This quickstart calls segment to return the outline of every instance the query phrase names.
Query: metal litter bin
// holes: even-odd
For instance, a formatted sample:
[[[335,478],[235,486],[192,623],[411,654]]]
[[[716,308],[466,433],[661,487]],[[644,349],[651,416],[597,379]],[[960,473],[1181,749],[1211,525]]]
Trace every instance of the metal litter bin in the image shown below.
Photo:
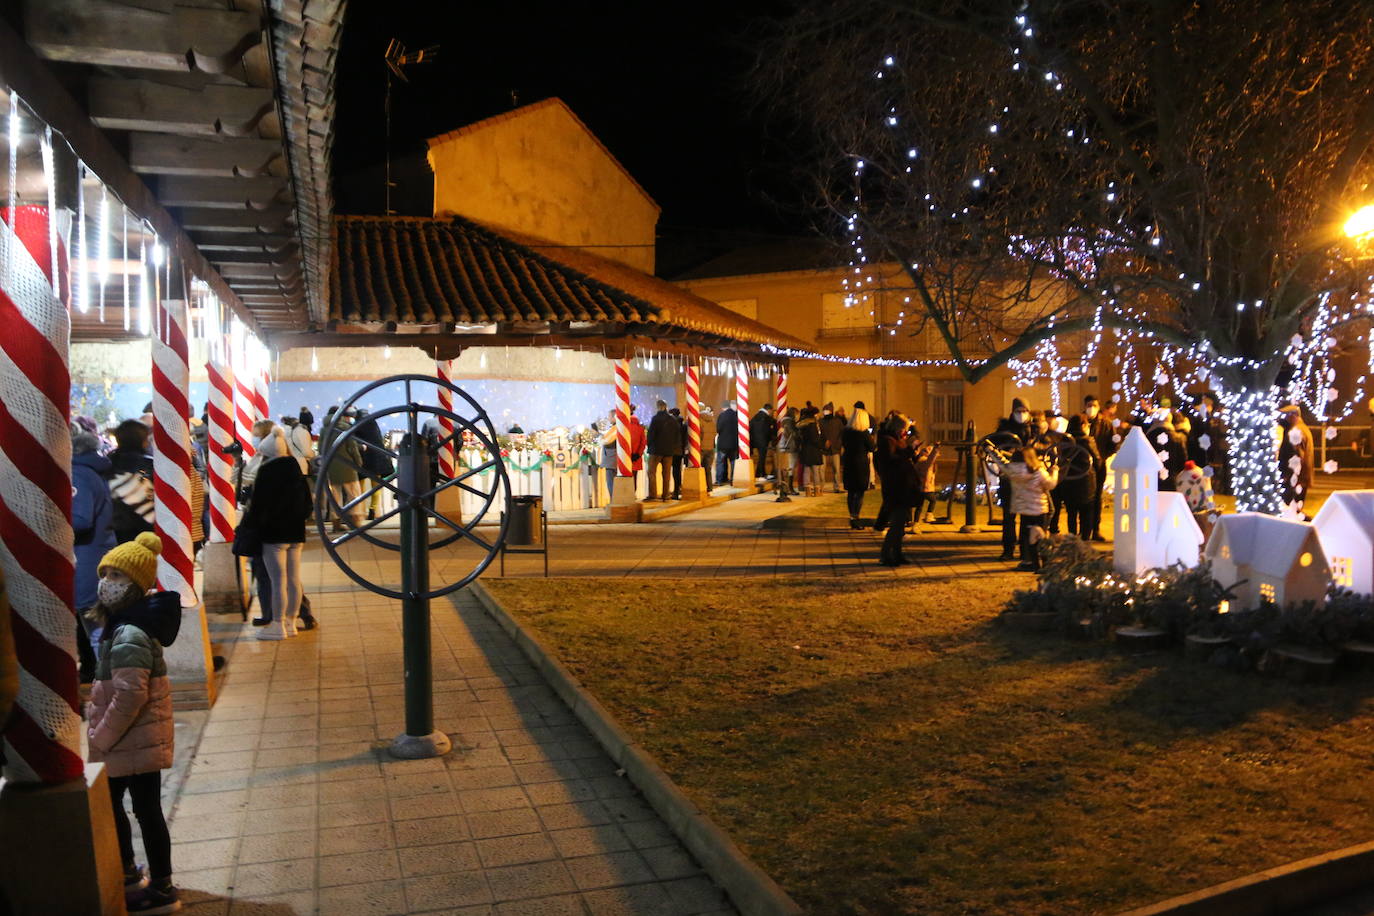
[[[542,544],[543,538],[542,515],[542,496],[534,495],[512,497],[511,506],[511,515],[507,532],[506,543],[510,546],[532,546]]]

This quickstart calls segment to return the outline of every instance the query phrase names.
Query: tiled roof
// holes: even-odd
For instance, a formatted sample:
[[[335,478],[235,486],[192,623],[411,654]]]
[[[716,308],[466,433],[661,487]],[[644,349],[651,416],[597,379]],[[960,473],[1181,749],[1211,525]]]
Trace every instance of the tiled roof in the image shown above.
[[[761,342],[800,348],[804,343],[643,272],[583,251],[508,232],[500,232],[466,219],[340,216],[335,219],[334,271],[330,320],[339,325],[412,324],[513,324],[535,322],[597,324],[606,336],[688,335],[696,345],[716,344],[738,351],[740,343],[755,351]]]

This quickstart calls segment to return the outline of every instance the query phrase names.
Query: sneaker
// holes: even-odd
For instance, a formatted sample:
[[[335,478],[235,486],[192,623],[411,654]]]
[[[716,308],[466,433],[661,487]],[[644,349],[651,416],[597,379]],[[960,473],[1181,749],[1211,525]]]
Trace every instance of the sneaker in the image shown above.
[[[144,867],[139,865],[130,864],[124,866],[124,886],[126,893],[140,890],[148,886],[149,880]]]
[[[300,617],[297,625],[300,630],[311,630],[317,627],[317,620],[312,617]]]
[[[181,910],[181,904],[177,888],[169,882],[161,886],[149,886],[132,898],[126,901],[127,913],[132,914],[169,914]]]
[[[264,617],[254,617],[251,622],[252,626],[257,627],[267,626],[271,623],[271,619]]]

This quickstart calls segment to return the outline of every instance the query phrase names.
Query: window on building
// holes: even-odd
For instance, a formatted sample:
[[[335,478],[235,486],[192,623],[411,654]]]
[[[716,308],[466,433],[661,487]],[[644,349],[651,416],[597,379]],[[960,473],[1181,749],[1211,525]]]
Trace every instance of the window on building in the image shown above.
[[[1276,588],[1272,583],[1266,582],[1262,582],[1259,586],[1259,591],[1261,599],[1272,602],[1276,602]]]
[[[758,300],[755,298],[722,300],[717,303],[725,308],[751,319],[757,319],[757,314]]]
[[[873,332],[876,320],[872,313],[875,308],[871,299],[863,301],[854,298],[844,292],[822,294],[822,316],[821,331],[833,334],[851,334],[855,335]]]
[[[964,405],[963,382],[959,380],[926,380],[926,408],[925,421],[929,437],[937,441],[952,441],[962,439],[964,434]]]
[[[1227,559],[1231,559],[1231,551],[1228,545],[1223,544],[1220,551],[1222,558]]]
[[[1348,588],[1353,587],[1353,576],[1352,559],[1347,557],[1331,557],[1330,566],[1333,582],[1338,586]]]

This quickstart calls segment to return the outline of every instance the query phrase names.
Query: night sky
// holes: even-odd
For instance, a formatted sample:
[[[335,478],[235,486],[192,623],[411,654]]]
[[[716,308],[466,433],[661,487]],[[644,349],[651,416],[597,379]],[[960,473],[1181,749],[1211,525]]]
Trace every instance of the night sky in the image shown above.
[[[384,52],[389,38],[398,37],[410,51],[439,44],[438,61],[409,68],[410,83],[392,83],[393,179],[402,185],[393,195],[393,210],[428,215],[429,172],[421,164],[424,139],[512,109],[512,91],[521,105],[560,96],[660,204],[660,272],[667,274],[713,252],[745,244],[806,235],[809,229],[788,173],[789,149],[773,122],[765,126],[748,87],[748,72],[754,60],[751,38],[769,16],[785,11],[783,2],[730,3],[713,0],[693,4],[423,3],[370,0],[349,4],[339,67],[334,164],[338,212],[379,214],[382,210]]]

